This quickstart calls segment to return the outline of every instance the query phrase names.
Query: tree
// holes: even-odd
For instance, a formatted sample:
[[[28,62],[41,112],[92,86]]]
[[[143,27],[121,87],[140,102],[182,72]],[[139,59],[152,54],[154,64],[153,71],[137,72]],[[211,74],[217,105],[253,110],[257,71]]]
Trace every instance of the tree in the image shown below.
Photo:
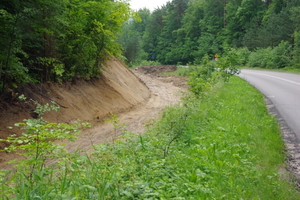
[[[10,1],[4,0],[0,5],[0,91],[6,91],[10,87],[16,87],[16,84],[24,82],[29,80],[27,73],[28,70],[22,64],[18,55],[26,56],[26,53],[21,50],[22,42],[18,27],[22,18],[24,14],[23,12],[24,6],[22,2],[17,0]]]
[[[229,4],[227,4],[226,9],[228,9],[227,23],[226,30],[226,34],[228,38],[228,43],[238,47],[242,47],[243,43],[242,42],[247,31],[248,31],[249,27],[254,28],[256,28],[257,23],[261,23],[260,22],[266,10],[266,7],[264,2],[260,0],[243,0],[241,1],[232,1],[231,0]]]
[[[19,83],[31,81],[35,82],[54,81],[59,81],[76,76],[83,76],[87,78],[94,76],[99,76],[101,64],[109,55],[117,55],[121,54],[121,47],[116,41],[116,34],[120,33],[122,25],[130,16],[129,4],[125,2],[121,1],[114,2],[110,0],[70,0],[66,1],[54,0],[3,0],[0,4],[0,41],[0,91],[15,87]]]
[[[167,11],[166,7],[162,7],[155,10],[153,12],[150,17],[143,36],[143,50],[148,54],[147,59],[150,60],[156,60],[158,55],[162,52],[157,50],[157,48],[160,36],[162,34],[163,28],[163,16],[165,16]]]
[[[145,32],[146,26],[149,20],[150,15],[150,11],[148,9],[144,8],[137,11],[137,13],[138,17],[132,18],[130,18],[128,22],[124,23],[124,25],[122,29],[122,34],[120,34],[118,38],[118,42],[123,46],[123,54],[126,58],[128,63],[132,63],[136,61],[137,60],[141,59],[142,53],[142,38]]]

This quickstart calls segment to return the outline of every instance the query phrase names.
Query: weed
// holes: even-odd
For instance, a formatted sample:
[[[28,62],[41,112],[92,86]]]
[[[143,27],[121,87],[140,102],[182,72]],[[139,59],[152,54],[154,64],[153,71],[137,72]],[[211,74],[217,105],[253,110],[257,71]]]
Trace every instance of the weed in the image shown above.
[[[117,132],[119,128],[123,128],[123,130],[120,130],[124,133],[126,132],[125,127],[126,129],[126,125],[124,124],[119,124],[120,120],[118,119],[116,114],[110,113],[111,117],[112,118],[108,118],[104,121],[106,121],[112,124],[113,126],[113,131],[112,142],[114,145],[114,141],[117,137]]]
[[[10,136],[5,139],[0,139],[2,141],[9,143],[10,145],[1,151],[14,152],[23,156],[25,159],[10,162],[15,164],[15,172],[8,177],[8,173],[1,177],[2,182],[2,186],[7,184],[8,180],[17,190],[16,195],[17,199],[33,199],[34,197],[40,190],[45,189],[46,194],[50,188],[47,188],[49,184],[53,181],[55,175],[60,170],[57,167],[61,167],[68,161],[69,154],[64,147],[64,144],[56,144],[55,141],[62,141],[66,140],[73,141],[77,139],[77,135],[81,132],[78,130],[79,126],[90,126],[86,123],[79,124],[79,123],[71,125],[63,123],[50,123],[44,120],[42,116],[45,112],[53,110],[58,111],[59,108],[54,101],[51,105],[47,103],[43,106],[37,103],[35,113],[37,113],[38,117],[37,119],[27,119],[20,123],[16,123],[15,126],[25,130],[21,136],[13,135]],[[46,166],[46,162],[50,160],[57,160],[57,166]],[[8,192],[4,192],[2,197],[9,196],[11,191],[9,189]],[[21,94],[20,99],[23,100],[27,99]]]

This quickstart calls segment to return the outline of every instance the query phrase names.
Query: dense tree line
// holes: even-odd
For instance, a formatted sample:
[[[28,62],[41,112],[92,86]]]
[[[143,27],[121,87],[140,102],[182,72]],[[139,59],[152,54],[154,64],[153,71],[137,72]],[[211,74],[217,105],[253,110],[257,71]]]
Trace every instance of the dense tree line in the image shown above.
[[[59,81],[77,76],[89,78],[90,77],[97,76],[102,62],[109,55],[117,55],[121,54],[121,47],[116,41],[116,34],[121,32],[121,28],[124,22],[128,20],[130,16],[129,4],[121,1],[102,0],[1,0],[0,7],[0,92],[14,87],[18,84],[24,82],[30,82]]]
[[[108,55],[120,55],[123,45],[123,54],[129,63],[143,60],[156,61],[165,64],[175,64],[200,63],[205,55],[212,57],[217,53],[222,55],[224,47],[234,47],[239,49],[238,54],[244,59],[243,63],[250,66],[271,67],[279,68],[289,66],[300,67],[300,0],[173,0],[151,12],[147,9],[138,10],[139,18],[133,17],[127,1],[97,0],[1,0],[0,5],[0,92],[15,87],[20,83],[27,82],[61,81],[65,79],[71,79],[76,76],[93,77],[99,75],[99,68],[104,60]]]
[[[224,47],[228,46],[240,49],[239,54],[245,59],[244,64],[252,66],[271,67],[300,66],[300,0],[172,0],[162,7],[155,10],[151,13],[146,9],[139,10],[142,21],[128,21],[125,27],[127,32],[134,36],[131,42],[126,41],[121,43],[125,46],[124,52],[129,62],[134,62],[141,59],[155,60],[165,64],[175,64],[200,63],[203,57],[207,54],[212,58],[217,53],[222,55]],[[263,55],[264,59],[269,58],[261,63],[254,63],[254,61],[259,62],[258,57]]]

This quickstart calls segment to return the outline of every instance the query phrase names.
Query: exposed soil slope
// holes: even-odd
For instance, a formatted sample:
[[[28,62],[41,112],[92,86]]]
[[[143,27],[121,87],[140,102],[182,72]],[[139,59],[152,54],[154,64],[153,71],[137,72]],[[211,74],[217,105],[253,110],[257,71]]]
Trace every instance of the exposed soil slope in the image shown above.
[[[145,125],[152,122],[150,120],[157,118],[161,110],[167,106],[177,103],[182,95],[182,90],[185,90],[185,87],[176,87],[172,82],[166,83],[159,80],[160,77],[151,76],[147,74],[142,73],[137,70],[133,70],[134,74],[142,80],[149,88],[151,92],[151,97],[147,101],[136,106],[129,111],[124,112],[117,115],[117,117],[120,121],[119,124],[123,124],[127,125],[126,130],[136,134],[142,134],[145,130]],[[93,149],[92,145],[99,143],[107,142],[111,142],[116,135],[120,135],[123,131],[118,130],[116,134],[114,133],[112,124],[107,122],[99,122],[98,124],[94,124],[92,128],[84,130],[80,135],[79,139],[72,143],[67,144],[67,149],[72,152],[79,148],[85,151],[89,151]],[[186,79],[178,77],[173,81],[178,82],[179,79],[181,81]],[[165,77],[166,79],[169,77]]]
[[[123,112],[132,108],[136,105],[147,100],[150,96],[150,92],[146,85],[139,79],[128,69],[120,62],[116,60],[107,62],[101,78],[88,81],[81,79],[71,82],[65,83],[61,86],[55,83],[48,83],[37,85],[31,85],[24,87],[19,90],[19,94],[23,94],[26,96],[43,104],[50,101],[50,100],[55,101],[61,106],[61,111],[46,113],[44,117],[47,121],[54,122],[63,122],[70,123],[79,119],[86,122],[95,123],[102,120],[109,115],[110,112],[115,113]],[[33,114],[34,106],[30,101],[22,102],[19,101],[15,98],[14,100],[9,102],[1,101],[0,110],[0,137],[3,138],[12,133],[11,131],[7,129],[7,126],[13,126],[13,124],[27,118],[32,118]],[[13,132],[18,132],[18,129],[13,129]],[[3,148],[3,144],[0,144],[0,148]]]
[[[156,118],[158,114],[165,106],[176,103],[180,100],[181,94],[180,90],[186,90],[186,78],[167,76],[156,76],[156,73],[144,74],[145,72],[138,69],[131,72],[118,61],[110,61],[107,65],[106,69],[103,74],[103,78],[87,82],[83,80],[79,80],[72,84],[66,84],[61,87],[51,83],[43,85],[44,92],[43,98],[54,100],[60,104],[62,108],[60,113],[52,112],[45,117],[48,121],[71,122],[77,119],[90,122],[93,127],[89,129],[83,130],[78,140],[73,143],[67,143],[67,150],[73,151],[77,148],[87,151],[91,150],[93,145],[102,142],[111,141],[114,136],[113,127],[110,123],[104,121],[103,119],[109,117],[109,112],[116,114],[121,124],[126,124],[128,130],[134,133],[142,133],[145,128],[145,124],[150,120]],[[19,112],[4,114],[0,115],[2,132],[7,125],[1,120],[5,120],[11,124],[18,121],[23,120],[22,116],[30,116],[29,110],[19,108]],[[19,157],[14,154],[0,153],[1,158],[0,163],[0,168],[6,168],[10,166],[4,164],[4,162]],[[11,118],[11,116],[18,116],[18,120]],[[11,106],[6,110],[10,111],[15,106]],[[4,117],[10,116],[11,121]],[[37,94],[36,98],[40,97]]]

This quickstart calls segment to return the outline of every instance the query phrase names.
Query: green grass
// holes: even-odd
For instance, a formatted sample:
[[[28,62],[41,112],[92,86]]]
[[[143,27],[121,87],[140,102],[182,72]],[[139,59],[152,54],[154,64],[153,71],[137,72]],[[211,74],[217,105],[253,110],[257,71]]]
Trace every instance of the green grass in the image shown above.
[[[250,69],[257,70],[270,71],[281,72],[292,73],[296,74],[300,74],[300,68],[288,67],[283,68],[279,69],[274,69],[264,68],[260,68],[256,67],[252,68],[248,67],[244,67],[243,69],[248,69],[252,70]]]
[[[16,173],[11,183],[6,182],[0,186],[5,192],[1,195],[12,193],[18,199],[175,199],[266,199],[274,200],[291,199],[299,199],[299,194],[294,184],[287,182],[279,177],[278,169],[285,166],[284,144],[280,136],[280,130],[275,118],[269,115],[261,94],[243,80],[233,76],[228,83],[218,83],[210,92],[205,94],[201,100],[189,95],[185,97],[182,103],[165,109],[160,119],[142,136],[125,133],[122,140],[118,141],[113,145],[109,144],[100,144],[95,147],[95,151],[89,155],[80,155],[80,151],[65,158],[60,161],[65,164],[54,172],[50,170],[34,174],[35,182],[29,181],[20,173]]]

